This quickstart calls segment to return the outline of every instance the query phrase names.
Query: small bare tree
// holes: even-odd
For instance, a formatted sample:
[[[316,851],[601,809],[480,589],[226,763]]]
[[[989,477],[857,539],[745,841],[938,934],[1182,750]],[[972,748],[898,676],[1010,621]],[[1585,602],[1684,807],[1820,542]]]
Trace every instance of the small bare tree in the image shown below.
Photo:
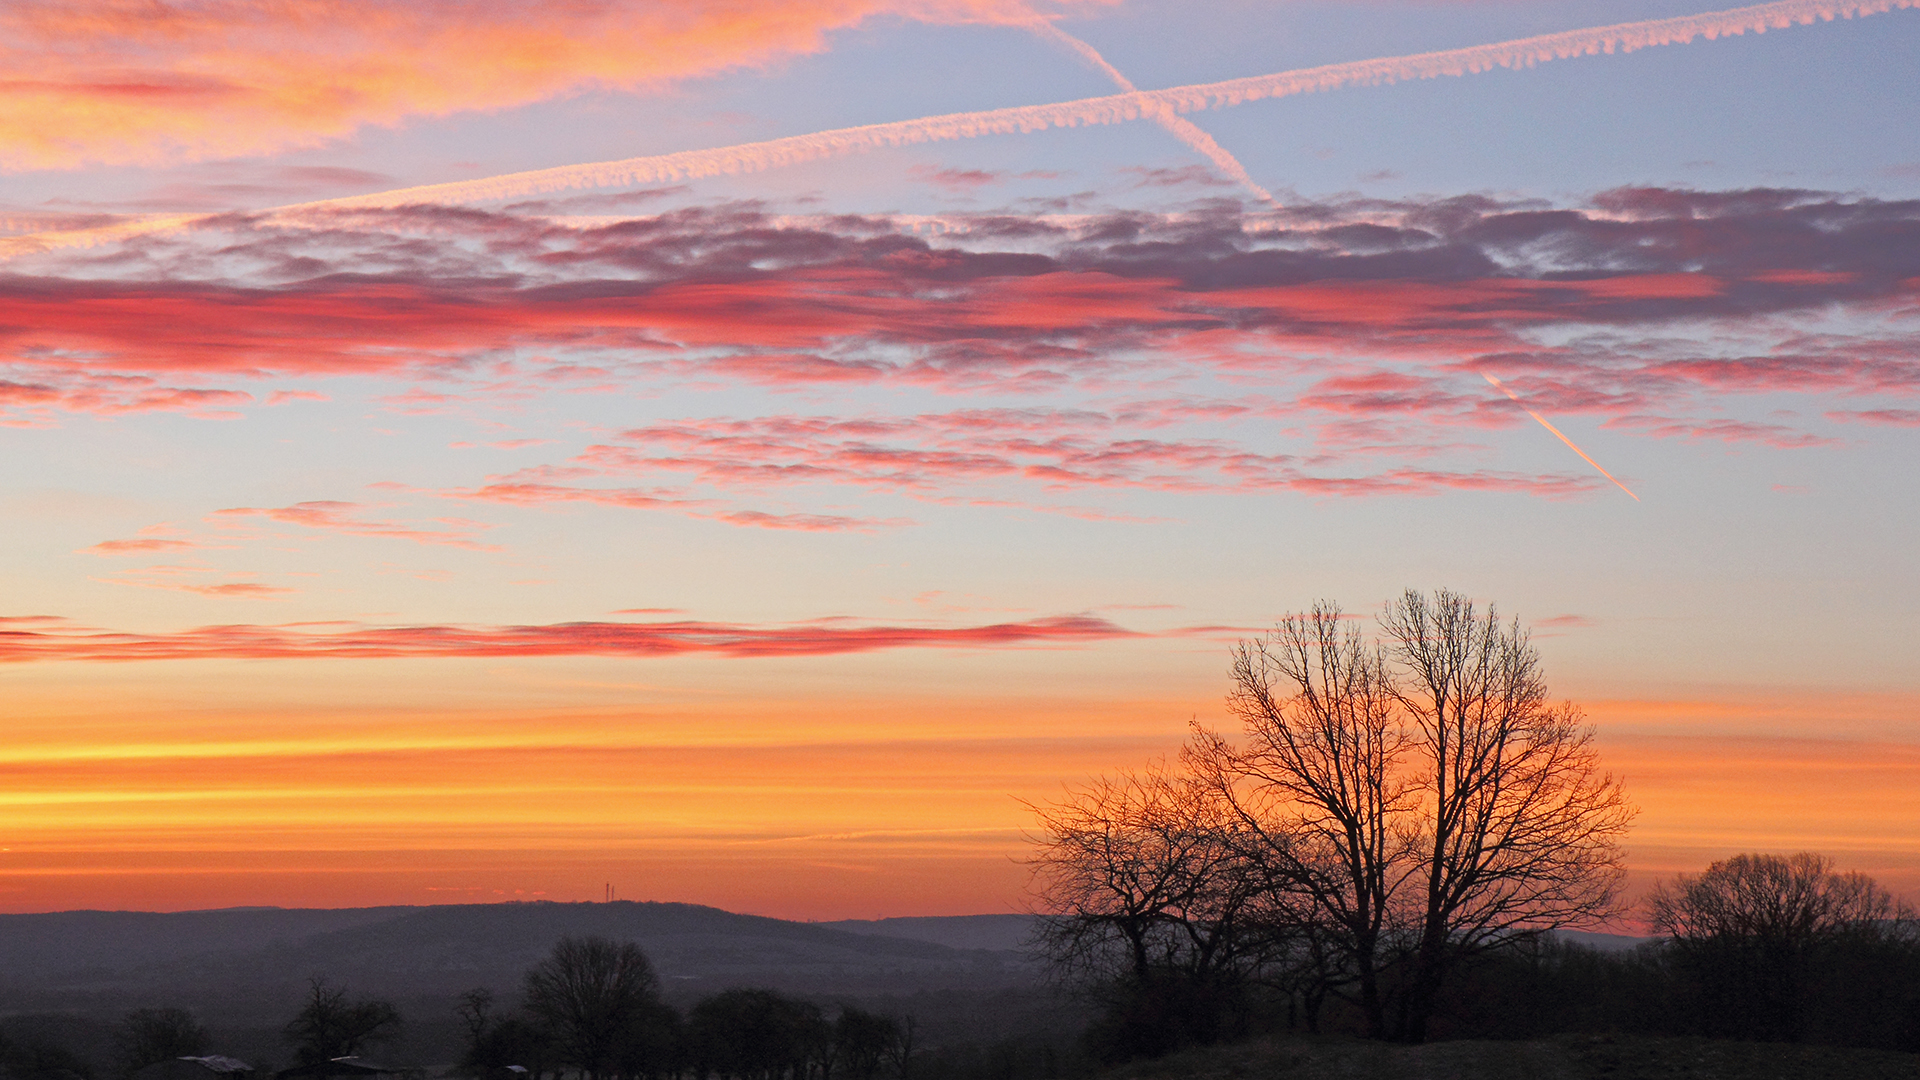
[[[182,1057],[206,1054],[210,1043],[210,1032],[190,1011],[177,1008],[143,1008],[127,1013],[113,1031],[113,1040],[122,1071],[128,1075],[147,1065]]]
[[[348,999],[346,988],[330,986],[324,978],[313,977],[307,1003],[283,1029],[283,1037],[294,1045],[297,1060],[302,1064],[319,1064],[339,1057],[356,1055],[368,1044],[389,1041],[399,1036],[402,1025],[401,1015],[392,1003],[381,999]]]
[[[1057,803],[1033,807],[1041,825],[1033,865],[1040,908],[1045,912],[1035,944],[1077,983],[1109,995],[1108,1010],[1126,1030],[1115,1037],[1156,1051],[1184,1041],[1207,1041],[1219,1035],[1223,1012],[1258,965],[1269,938],[1257,902],[1266,895],[1240,855],[1234,820],[1208,787],[1162,763],[1093,780]]]
[[[1031,807],[1039,820],[1038,851],[1031,861],[1044,917],[1039,945],[1058,965],[1098,977],[1126,976],[1145,983],[1157,971],[1172,968],[1204,971],[1229,961],[1235,931],[1254,893],[1232,841],[1233,823],[1208,790],[1162,762],[1143,769],[1095,779],[1057,803]]]

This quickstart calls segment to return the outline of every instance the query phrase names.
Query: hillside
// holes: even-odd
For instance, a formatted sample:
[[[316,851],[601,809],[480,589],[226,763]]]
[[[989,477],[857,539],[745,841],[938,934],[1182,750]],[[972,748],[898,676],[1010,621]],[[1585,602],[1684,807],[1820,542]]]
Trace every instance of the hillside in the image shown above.
[[[402,1041],[382,1051],[405,1061],[450,1061],[460,1041],[452,1006],[460,991],[487,986],[511,1009],[526,972],[564,935],[596,935],[638,942],[655,962],[667,998],[682,1006],[731,985],[769,987],[820,999],[862,1001],[924,1016],[929,1039],[1018,1030],[1054,1004],[1041,986],[1040,968],[1013,945],[1025,936],[1025,916],[993,916],[816,924],[742,915],[694,904],[622,902],[606,903],[516,903],[328,910],[264,908],[172,913],[90,911],[0,916],[0,1032],[50,1038],[104,1064],[111,1022],[134,1007],[189,1007],[211,1023],[220,1050],[253,1061],[278,1061],[287,1053],[278,1029],[298,1008],[313,978],[395,1002],[408,1019]]]
[[[1034,969],[1021,953],[1011,948],[954,947],[926,937],[938,929],[927,924],[914,937],[869,924],[854,930],[738,914],[692,904],[620,902],[608,903],[521,903],[328,910],[249,909],[182,913],[81,912],[0,916],[0,1000],[112,996],[162,987],[175,994],[284,991],[319,976],[363,990],[393,995],[451,992],[473,986],[513,987],[561,936],[591,934],[636,941],[649,953],[667,988],[703,992],[722,986],[752,984],[815,992],[892,992],[1030,981]],[[999,945],[1006,934],[980,938]],[[963,941],[965,931],[943,935]]]

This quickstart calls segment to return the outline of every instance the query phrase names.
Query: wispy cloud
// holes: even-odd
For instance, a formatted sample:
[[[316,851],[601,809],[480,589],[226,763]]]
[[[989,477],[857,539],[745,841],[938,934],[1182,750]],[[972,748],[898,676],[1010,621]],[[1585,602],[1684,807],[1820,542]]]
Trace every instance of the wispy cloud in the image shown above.
[[[490,526],[485,523],[462,519],[442,518],[434,520],[431,526],[412,525],[401,522],[368,519],[359,515],[367,508],[355,503],[318,499],[277,508],[232,508],[215,511],[209,519],[217,522],[256,517],[283,524],[352,536],[402,540],[431,545],[440,545],[487,551],[499,550],[497,546],[480,543],[472,536]]]
[[[902,648],[992,648],[1028,645],[1065,645],[1139,636],[1104,619],[1090,616],[1060,616],[960,627],[858,624],[835,620],[777,626],[687,621],[644,622],[582,622],[521,626],[222,625],[154,635],[116,632],[42,620],[6,624],[0,631],[0,662],[67,660],[108,661],[142,660],[554,656],[613,656],[652,657],[704,654],[738,657],[819,656]]]

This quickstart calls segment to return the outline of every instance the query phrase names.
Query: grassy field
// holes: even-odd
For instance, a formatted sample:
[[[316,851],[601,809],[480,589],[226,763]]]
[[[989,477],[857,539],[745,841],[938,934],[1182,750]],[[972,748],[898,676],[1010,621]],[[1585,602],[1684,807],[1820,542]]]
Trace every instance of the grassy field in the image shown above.
[[[1853,1049],[1728,1042],[1687,1038],[1666,1039],[1594,1036],[1562,1036],[1529,1042],[1462,1041],[1399,1046],[1340,1039],[1268,1039],[1181,1053],[1157,1061],[1130,1064],[1108,1074],[1109,1080],[1466,1080],[1847,1080],[1920,1080],[1920,1055]]]

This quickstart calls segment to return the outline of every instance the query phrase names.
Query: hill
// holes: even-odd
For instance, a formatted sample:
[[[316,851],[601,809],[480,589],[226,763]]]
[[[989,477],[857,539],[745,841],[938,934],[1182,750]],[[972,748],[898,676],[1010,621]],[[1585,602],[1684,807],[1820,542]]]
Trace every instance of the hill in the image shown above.
[[[387,1051],[401,1060],[450,1061],[461,1036],[451,1008],[458,993],[474,987],[491,988],[506,1009],[515,1006],[525,973],[563,936],[595,935],[638,942],[653,960],[668,999],[682,1006],[728,986],[768,987],[818,999],[880,1003],[927,1016],[933,1035],[936,1014],[978,1031],[1020,1027],[1019,1011],[1050,1008],[1037,965],[1017,949],[1000,947],[1018,936],[996,918],[897,920],[841,925],[791,922],[688,904],[620,901],[609,903],[515,903],[323,910],[258,908],[172,913],[86,911],[0,916],[0,1034],[43,1036],[104,1061],[111,1022],[135,1007],[174,1006],[192,1009],[212,1025],[221,1051],[255,1061],[276,1061],[287,1052],[278,1030],[299,1007],[313,978],[397,1003],[407,1020],[404,1039]]]
[[[509,988],[563,936],[596,935],[636,941],[648,952],[668,989],[702,993],[728,985],[770,986],[798,991],[878,993],[1030,981],[1036,970],[1005,933],[988,933],[964,920],[943,929],[944,920],[889,920],[852,929],[745,915],[689,904],[618,901],[611,903],[518,903],[325,910],[243,909],[165,914],[93,911],[0,916],[0,1001],[94,998],[161,988],[175,994],[299,990],[312,976],[391,996],[456,991],[473,986]]]

